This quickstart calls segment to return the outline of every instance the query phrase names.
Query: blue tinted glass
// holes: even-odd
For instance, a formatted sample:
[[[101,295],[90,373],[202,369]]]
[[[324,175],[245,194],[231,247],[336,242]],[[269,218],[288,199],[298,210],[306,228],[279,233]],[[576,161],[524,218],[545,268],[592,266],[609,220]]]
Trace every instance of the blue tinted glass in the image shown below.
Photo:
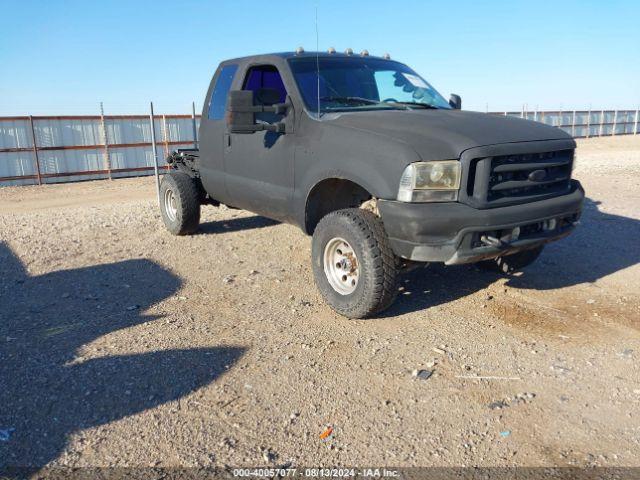
[[[287,93],[279,72],[274,66],[266,65],[265,66],[253,67],[248,72],[243,89],[253,91],[254,93],[262,88],[268,88],[277,90],[279,93],[279,102],[281,103],[285,101]]]
[[[229,91],[234,77],[238,67],[235,63],[230,65],[227,65],[222,68],[213,91],[209,107],[208,118],[212,120],[219,120],[223,118],[225,113],[227,97]]]
[[[321,57],[317,59],[313,57],[303,57],[288,60],[307,108],[313,112],[318,111],[318,96],[320,101],[320,111],[332,111],[366,109],[394,108],[394,103],[423,104],[436,108],[449,109],[448,102],[427,82],[407,66],[396,62],[381,59],[365,57]]]

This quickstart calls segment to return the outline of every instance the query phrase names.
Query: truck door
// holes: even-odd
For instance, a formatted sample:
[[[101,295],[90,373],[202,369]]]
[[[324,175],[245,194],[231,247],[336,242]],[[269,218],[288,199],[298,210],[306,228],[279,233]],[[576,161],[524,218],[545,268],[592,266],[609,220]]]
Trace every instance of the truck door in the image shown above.
[[[207,192],[215,199],[226,204],[230,203],[225,184],[224,157],[226,124],[225,119],[227,97],[232,85],[238,69],[238,64],[223,64],[218,70],[212,82],[207,96],[208,103],[203,110],[200,126],[199,141],[201,180]]]
[[[292,217],[291,200],[293,189],[293,167],[295,134],[283,134],[267,131],[260,131],[248,134],[226,134],[224,159],[225,165],[225,180],[228,193],[234,206],[255,212],[274,219],[285,220]],[[278,69],[272,65],[249,66],[244,76],[242,89],[254,91],[254,103],[268,105],[285,101],[287,92]],[[282,120],[283,116],[270,113],[262,113],[255,115],[258,122],[274,123]],[[294,115],[292,109],[286,115]]]

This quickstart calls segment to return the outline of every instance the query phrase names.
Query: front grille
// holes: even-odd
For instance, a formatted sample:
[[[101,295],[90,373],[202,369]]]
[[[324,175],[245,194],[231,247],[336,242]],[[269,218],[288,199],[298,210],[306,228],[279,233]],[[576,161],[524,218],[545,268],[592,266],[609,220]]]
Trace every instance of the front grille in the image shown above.
[[[572,166],[574,153],[572,149],[567,149],[548,152],[501,155],[474,159],[469,164],[466,193],[467,198],[482,208],[488,208],[529,202],[564,194],[569,191]]]
[[[552,152],[508,155],[493,157],[491,161],[491,167],[487,195],[487,202],[516,200],[523,197],[547,196],[554,194],[563,193],[569,188],[573,156],[572,149]]]
[[[574,185],[570,178],[574,159],[575,142],[571,139],[564,139],[500,144],[471,148],[463,152],[460,158],[462,165],[462,187],[459,192],[459,201],[472,207],[480,209],[496,208],[539,201],[571,193]]]

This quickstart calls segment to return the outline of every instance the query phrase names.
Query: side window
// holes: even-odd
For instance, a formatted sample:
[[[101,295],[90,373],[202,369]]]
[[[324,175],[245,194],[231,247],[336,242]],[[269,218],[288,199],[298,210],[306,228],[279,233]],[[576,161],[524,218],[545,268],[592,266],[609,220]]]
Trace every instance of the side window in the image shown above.
[[[254,66],[248,70],[244,81],[243,89],[252,91],[254,96],[254,103],[257,105],[272,105],[276,103],[281,103],[285,101],[287,93],[279,72],[275,66],[270,65]],[[273,123],[281,120],[282,116],[271,113],[257,113],[255,119],[269,123]]]
[[[224,118],[228,93],[238,67],[237,63],[223,66],[212,93],[209,105],[208,118],[211,120],[219,120]]]

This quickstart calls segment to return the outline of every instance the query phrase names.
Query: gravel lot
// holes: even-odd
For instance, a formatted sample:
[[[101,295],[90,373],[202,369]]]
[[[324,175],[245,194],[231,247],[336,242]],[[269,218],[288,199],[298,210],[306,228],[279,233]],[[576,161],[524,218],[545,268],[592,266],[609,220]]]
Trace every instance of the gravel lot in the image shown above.
[[[310,267],[310,239],[297,229],[233,209],[205,207],[199,235],[173,238],[161,224],[152,178],[0,189],[0,465],[133,466],[244,466],[267,465],[512,466],[573,465],[640,466],[640,136],[580,140],[576,173],[589,195],[582,224],[573,236],[551,246],[525,274],[507,279],[466,266],[433,265],[408,273],[402,280],[402,295],[383,318],[355,322],[338,316],[323,304],[313,283]],[[415,377],[414,370],[434,371],[430,378]],[[327,438],[320,438],[328,425],[334,430]]]

